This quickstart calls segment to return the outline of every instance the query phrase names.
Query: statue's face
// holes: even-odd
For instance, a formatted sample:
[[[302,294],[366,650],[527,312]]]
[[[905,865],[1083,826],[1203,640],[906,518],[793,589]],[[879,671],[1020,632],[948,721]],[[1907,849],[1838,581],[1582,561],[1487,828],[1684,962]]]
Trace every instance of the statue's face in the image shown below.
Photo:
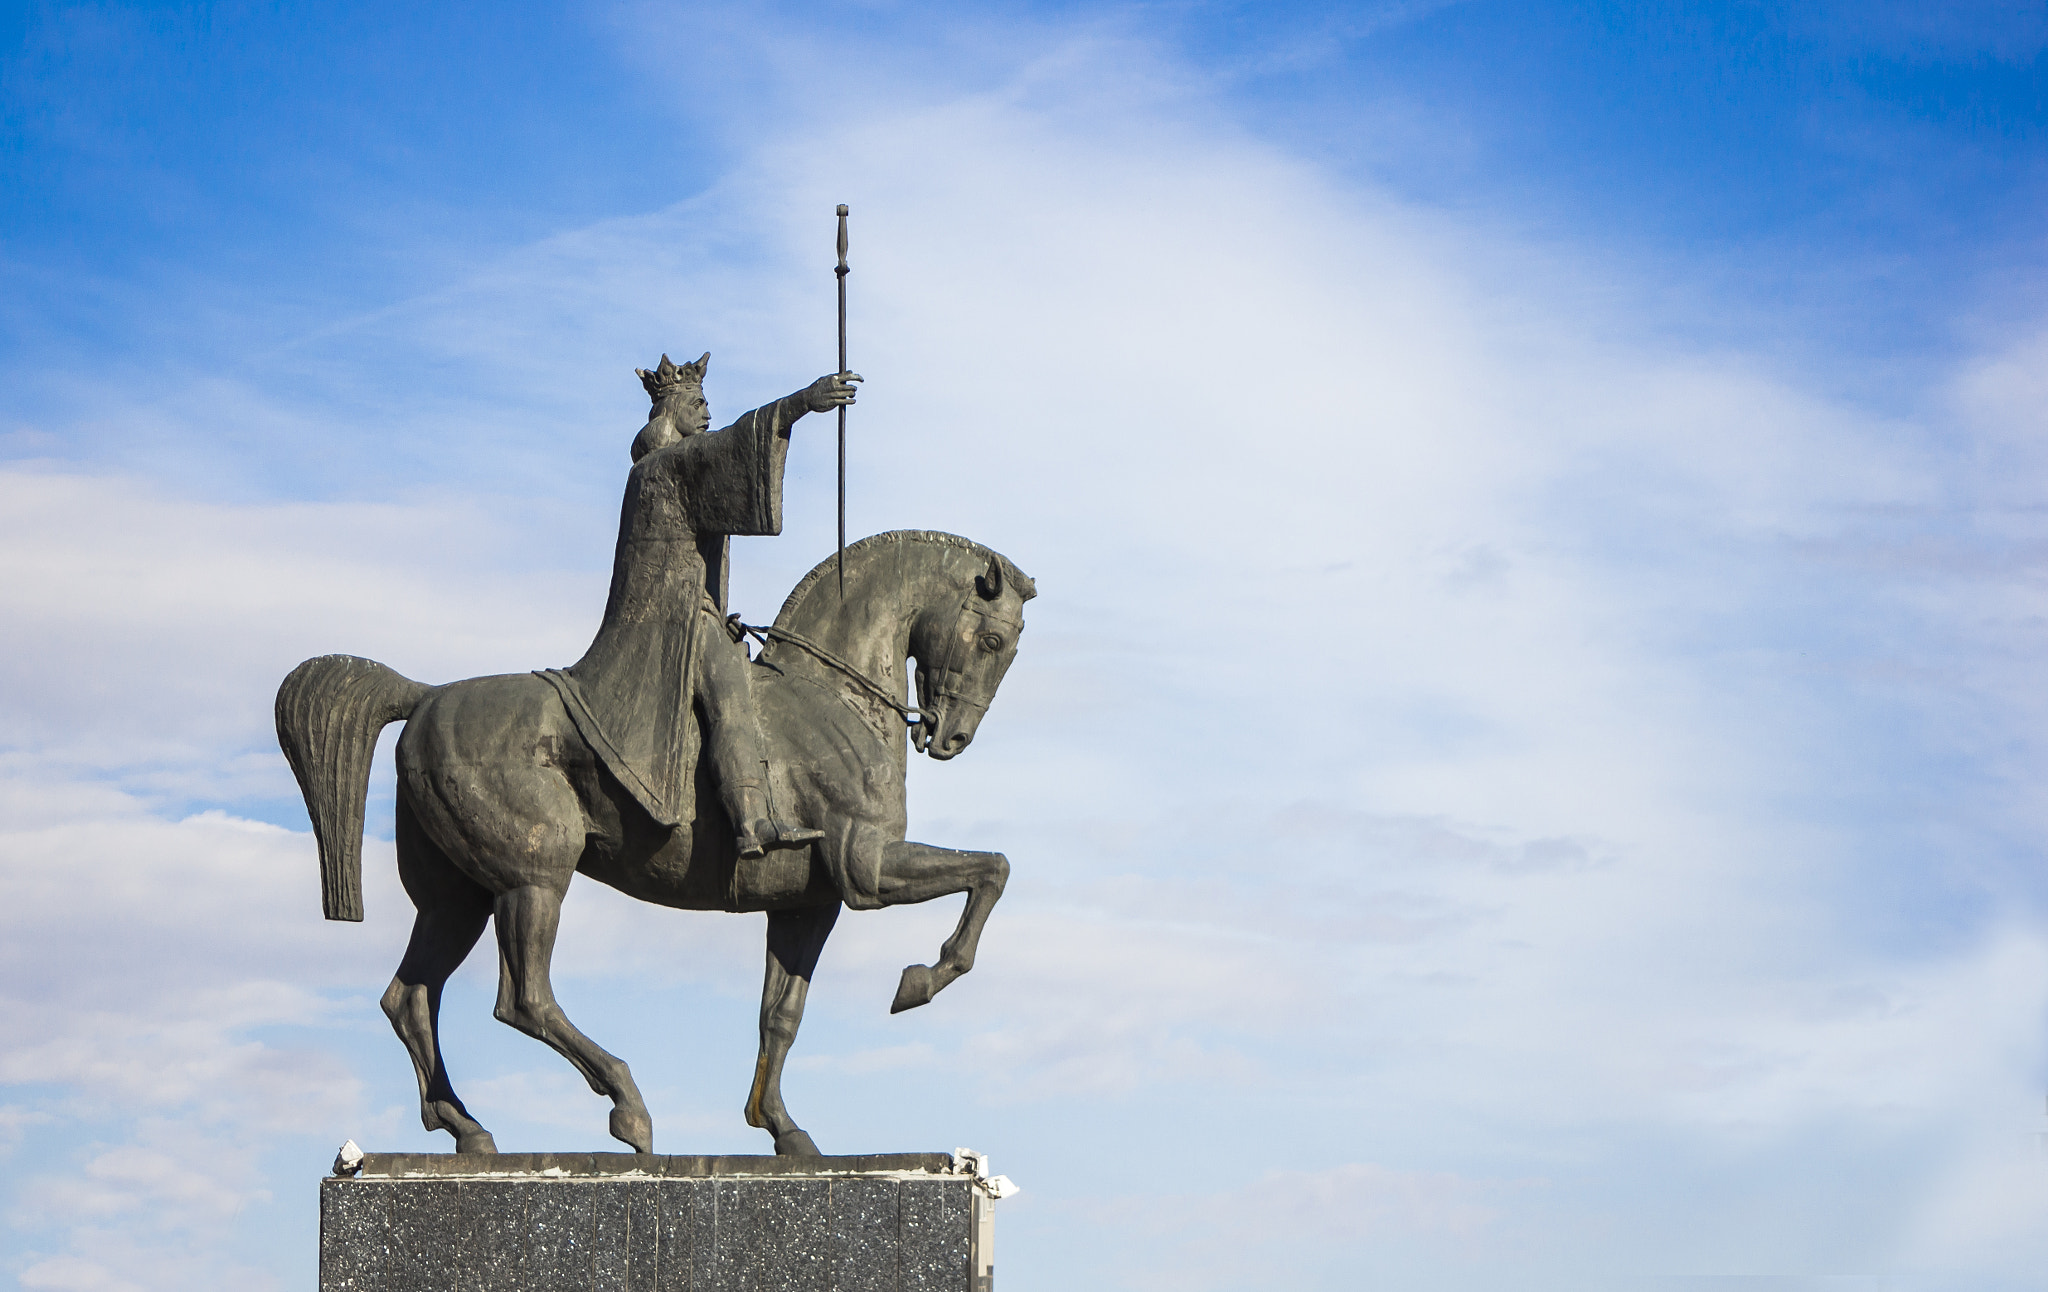
[[[700,389],[688,389],[671,399],[671,405],[677,430],[686,436],[705,433],[709,428],[710,416],[707,403]]]

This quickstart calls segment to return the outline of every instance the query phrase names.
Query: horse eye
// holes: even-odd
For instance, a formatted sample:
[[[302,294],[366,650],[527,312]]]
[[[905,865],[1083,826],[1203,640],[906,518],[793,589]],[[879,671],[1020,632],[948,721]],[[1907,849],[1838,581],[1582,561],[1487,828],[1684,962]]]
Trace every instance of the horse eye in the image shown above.
[[[984,649],[992,652],[999,651],[1002,647],[1003,641],[1000,636],[993,634],[985,634],[981,637],[980,642]]]

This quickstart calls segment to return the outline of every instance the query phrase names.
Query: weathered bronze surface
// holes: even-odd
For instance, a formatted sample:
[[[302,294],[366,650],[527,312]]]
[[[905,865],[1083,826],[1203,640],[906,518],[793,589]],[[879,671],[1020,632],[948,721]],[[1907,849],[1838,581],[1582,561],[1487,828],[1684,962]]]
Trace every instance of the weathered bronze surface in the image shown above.
[[[1015,653],[1033,583],[1004,557],[963,537],[917,530],[878,534],[845,548],[843,593],[832,560],[819,565],[793,589],[772,626],[750,630],[725,614],[730,537],[779,533],[783,469],[792,425],[804,415],[853,403],[857,375],[835,373],[712,434],[701,387],[709,358],[639,373],[654,405],[634,444],[608,604],[592,648],[570,668],[425,686],[371,660],[332,654],[303,662],[279,688],[278,737],[303,790],[318,841],[327,918],[361,920],[360,851],[369,766],[379,730],[401,719],[395,837],[401,878],[418,911],[409,947],[381,1003],[416,1065],[424,1125],[454,1134],[457,1153],[495,1153],[493,1139],[454,1092],[440,1050],[436,1022],[444,982],[494,922],[502,969],[495,1017],[553,1046],[612,1104],[610,1133],[643,1154],[653,1152],[652,1122],[626,1064],[579,1032],[554,999],[548,972],[563,894],[578,871],[643,900],[683,909],[768,912],[767,955],[757,1068],[745,1115],[787,1156],[819,1152],[785,1109],[779,1082],[818,956],[842,905],[865,910],[967,893],[963,916],[933,964],[905,968],[891,1012],[919,1006],[972,966],[981,929],[1009,873],[1004,856],[906,842],[906,742],[940,760],[966,749]],[[751,662],[742,641],[749,630],[764,646]]]

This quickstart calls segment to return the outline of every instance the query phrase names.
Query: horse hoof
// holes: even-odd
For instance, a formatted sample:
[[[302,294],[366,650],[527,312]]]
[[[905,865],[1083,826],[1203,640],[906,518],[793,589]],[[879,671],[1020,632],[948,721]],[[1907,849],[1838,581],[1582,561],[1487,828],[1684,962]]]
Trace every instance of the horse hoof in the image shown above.
[[[935,994],[930,966],[912,965],[904,970],[889,1013],[894,1014],[929,1003]]]
[[[609,1118],[609,1131],[612,1137],[625,1143],[639,1153],[652,1154],[652,1127],[651,1116],[643,1110],[620,1108],[614,1108]]]
[[[816,1157],[822,1155],[809,1135],[802,1129],[794,1128],[776,1137],[776,1155],[783,1156]]]
[[[493,1136],[487,1131],[480,1130],[467,1135],[458,1135],[455,1152],[459,1155],[494,1155],[498,1153]]]

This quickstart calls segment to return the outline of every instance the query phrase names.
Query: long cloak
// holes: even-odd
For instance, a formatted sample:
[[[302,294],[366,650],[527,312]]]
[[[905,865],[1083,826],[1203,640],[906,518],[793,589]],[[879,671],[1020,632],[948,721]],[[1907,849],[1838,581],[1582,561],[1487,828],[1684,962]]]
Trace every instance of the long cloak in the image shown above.
[[[610,593],[598,633],[583,658],[566,670],[546,670],[580,731],[619,781],[660,824],[673,826],[694,819],[694,768],[700,747],[693,686],[697,651],[733,648],[718,621],[726,605],[730,537],[780,533],[782,485],[791,423],[806,410],[793,396],[748,413],[719,432],[690,436],[648,454],[632,467],[625,492]]]

